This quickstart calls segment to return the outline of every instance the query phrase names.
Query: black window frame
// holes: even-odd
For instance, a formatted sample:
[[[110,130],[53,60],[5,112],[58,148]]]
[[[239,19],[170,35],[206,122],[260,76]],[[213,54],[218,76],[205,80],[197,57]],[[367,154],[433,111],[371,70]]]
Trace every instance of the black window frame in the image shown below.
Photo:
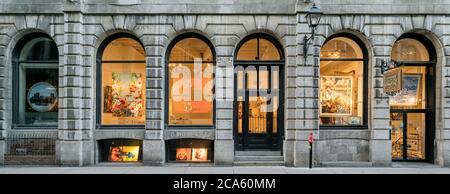
[[[145,48],[141,41],[135,36],[131,34],[127,33],[117,33],[107,37],[100,45],[97,51],[96,62],[96,115],[96,129],[145,129],[145,120],[143,125],[126,125],[122,124],[112,125],[106,125],[101,123],[102,113],[102,105],[101,101],[102,95],[102,73],[103,63],[144,63],[147,67],[147,60],[134,60],[136,61],[130,60],[112,60],[108,61],[108,60],[104,61],[102,60],[104,51],[109,44],[113,41],[120,38],[129,38],[134,40],[140,44],[145,52]],[[148,86],[146,85],[145,91],[146,91]],[[145,75],[145,79],[147,79],[147,75]],[[146,95],[144,99],[146,101]],[[146,113],[146,106],[145,111]]]
[[[19,113],[19,86],[20,79],[19,74],[20,63],[56,63],[59,69],[59,58],[60,54],[56,43],[52,37],[45,33],[41,32],[33,32],[21,38],[18,42],[14,47],[12,53],[12,114],[12,122],[11,129],[50,129],[54,130],[58,129],[59,113],[60,110],[58,106],[57,119],[57,125],[34,125],[20,124],[18,123]],[[44,60],[40,61],[32,60],[20,60],[20,55],[25,45],[30,41],[37,38],[47,38],[53,41],[55,47],[58,54],[58,58],[56,61],[50,60]],[[60,102],[59,85],[57,89],[58,91],[58,100]],[[58,78],[60,77],[58,68]]]
[[[397,162],[427,162],[432,163],[435,159],[434,152],[435,150],[434,145],[436,130],[436,82],[437,52],[435,47],[431,40],[423,35],[415,33],[405,33],[397,39],[393,46],[394,47],[397,41],[408,38],[418,41],[427,49],[429,57],[429,61],[396,61],[399,65],[399,67],[426,67],[426,107],[418,109],[393,109],[389,104],[390,113],[400,113],[405,116],[409,113],[424,113],[426,119],[425,144],[425,160],[410,160],[405,157],[408,154],[404,151],[403,155],[404,159],[394,160],[392,161]],[[406,148],[407,144],[404,144],[403,150],[407,150]],[[404,116],[404,122],[406,119]]]
[[[286,62],[285,58],[286,56],[284,51],[283,46],[276,38],[269,34],[265,33],[255,33],[247,36],[240,41],[236,47],[234,52],[233,63],[233,69],[237,66],[241,66],[245,68],[252,65],[257,67],[264,66],[279,66],[279,84],[280,82],[279,91],[279,102],[277,124],[278,124],[277,135],[279,143],[278,143],[277,147],[271,148],[270,149],[278,150],[282,150],[284,145],[283,144],[285,129],[285,92],[286,88],[285,77]],[[276,47],[279,54],[280,60],[263,60],[259,59],[260,52],[259,39],[264,39],[270,42]],[[233,104],[233,130],[234,144],[235,150],[245,150],[245,146],[240,144],[239,136],[238,131],[238,101],[237,88],[232,89],[234,93]],[[256,56],[254,60],[237,60],[239,52],[243,45],[253,39],[257,39],[257,51]],[[233,86],[236,87],[237,85],[237,73],[235,70],[233,73],[234,78],[233,81]],[[242,133],[244,136],[244,128]]]
[[[359,61],[363,62],[363,103],[363,107],[362,124],[358,125],[321,125],[319,122],[319,130],[346,130],[344,129],[352,130],[367,130],[369,125],[368,124],[368,102],[369,98],[368,93],[369,77],[368,73],[369,67],[369,60],[370,62],[369,56],[368,49],[366,45],[362,40],[362,39],[353,34],[349,33],[339,33],[331,36],[324,42],[321,48],[325,45],[330,41],[336,38],[340,38],[341,37],[350,39],[356,43],[357,43],[363,54],[363,58],[341,58],[335,59],[331,58],[321,59],[319,55],[319,79],[321,79],[320,70],[320,61]],[[318,105],[321,106],[320,103],[320,86],[318,86],[319,92],[318,101],[319,99]],[[320,110],[317,115],[320,122]]]
[[[210,40],[206,37],[198,33],[192,32],[187,32],[182,34],[181,34],[174,38],[169,44],[165,53],[165,92],[164,115],[164,124],[166,129],[215,129],[216,125],[216,101],[215,97],[216,87],[216,77],[215,73],[216,63],[216,54],[214,46]],[[211,125],[174,125],[169,123],[169,92],[170,88],[169,81],[169,63],[192,63],[195,61],[170,61],[170,56],[171,52],[177,43],[188,38],[195,38],[200,40],[207,44],[211,51],[212,57],[212,61],[202,61],[202,63],[210,63],[214,65],[214,70],[212,75],[212,79],[214,79],[213,94],[213,121]]]

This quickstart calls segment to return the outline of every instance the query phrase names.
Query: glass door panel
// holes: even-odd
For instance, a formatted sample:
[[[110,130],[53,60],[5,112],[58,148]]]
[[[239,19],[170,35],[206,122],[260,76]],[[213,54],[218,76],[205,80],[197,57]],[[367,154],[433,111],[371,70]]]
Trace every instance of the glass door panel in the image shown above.
[[[407,160],[425,160],[425,136],[426,126],[425,113],[407,113]]]
[[[266,127],[267,119],[267,111],[266,113],[265,108],[267,105],[267,98],[263,97],[258,97],[250,96],[249,99],[249,134],[262,134],[267,133],[267,125]]]
[[[403,136],[403,113],[391,113],[391,124],[392,128],[391,132],[392,148],[392,159],[395,160],[403,160],[403,151],[404,147],[403,142],[404,137]]]

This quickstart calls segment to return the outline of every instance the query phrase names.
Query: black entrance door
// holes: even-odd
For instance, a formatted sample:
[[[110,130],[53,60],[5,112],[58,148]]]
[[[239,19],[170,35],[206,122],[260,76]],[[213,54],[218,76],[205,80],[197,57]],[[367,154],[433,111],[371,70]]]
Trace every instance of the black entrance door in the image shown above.
[[[434,87],[433,68],[426,65],[415,64],[409,65],[405,63],[402,69],[403,88],[401,93],[390,97],[391,136],[392,146],[392,161],[421,161],[434,162],[434,132],[435,128],[434,119],[434,109],[435,111],[434,96],[435,92]]]
[[[281,96],[280,87],[280,72],[278,66],[268,65],[262,65],[252,68],[247,68],[237,72],[235,82],[236,89],[235,114],[235,129],[237,128],[235,135],[237,137],[236,146],[238,150],[279,150],[281,138],[280,131],[282,109],[280,105]]]
[[[395,111],[391,111],[391,121],[392,129],[391,133],[392,145],[392,157],[394,161],[422,161],[431,160],[429,155],[431,146],[427,144],[429,144],[430,134],[431,129],[426,126],[430,126],[427,121],[427,112],[419,110],[397,111],[393,110]]]

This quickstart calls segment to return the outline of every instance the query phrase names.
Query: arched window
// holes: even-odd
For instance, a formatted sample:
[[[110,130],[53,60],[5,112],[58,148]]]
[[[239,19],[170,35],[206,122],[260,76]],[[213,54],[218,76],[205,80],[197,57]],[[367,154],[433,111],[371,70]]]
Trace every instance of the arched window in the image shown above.
[[[390,97],[389,102],[390,107],[392,151],[392,159],[396,161],[423,161],[434,162],[435,122],[436,77],[436,59],[437,57],[435,48],[433,44],[429,39],[422,35],[414,33],[405,33],[397,40],[393,46],[391,54],[391,58],[399,66],[394,70],[390,70],[401,74],[397,80],[401,82],[401,91]]]
[[[273,61],[282,60],[279,48],[278,48],[269,40],[265,38],[260,37],[256,37],[246,41],[239,49],[237,53],[236,60],[245,61],[254,61],[252,60],[269,61],[267,60]]]
[[[176,38],[171,44],[168,51],[167,78],[167,83],[168,109],[166,117],[169,126],[212,126],[214,123],[214,101],[213,97],[214,83],[214,72],[215,58],[212,45],[205,37],[192,33],[187,33]]]
[[[58,119],[58,51],[56,44],[48,35],[41,33],[33,33],[21,39],[13,51],[13,123],[14,127],[57,127]]]
[[[98,75],[97,110],[97,124],[103,127],[123,125],[124,126],[143,126],[145,123],[145,105],[146,75],[145,52],[141,43],[135,38],[127,34],[116,34],[105,40],[99,49],[97,66]]]
[[[408,62],[415,61],[430,61],[430,55],[428,51],[428,48],[418,40],[411,38],[405,38],[398,40],[393,46],[391,58],[395,61],[403,61],[401,62],[410,61]]]
[[[329,38],[322,47],[320,54],[320,105],[319,109],[320,119],[320,125],[324,127],[336,127],[341,126],[347,128],[351,126],[363,126],[367,124],[367,64],[368,60],[367,51],[361,40],[355,36],[350,34],[338,34]]]

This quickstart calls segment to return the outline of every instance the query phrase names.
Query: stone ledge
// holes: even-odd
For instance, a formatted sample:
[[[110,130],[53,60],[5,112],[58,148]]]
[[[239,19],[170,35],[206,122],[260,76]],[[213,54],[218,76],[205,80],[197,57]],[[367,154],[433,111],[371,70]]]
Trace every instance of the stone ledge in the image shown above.
[[[215,130],[213,129],[167,129],[165,130],[164,131],[164,140],[177,139],[203,139],[214,140],[215,138]]]
[[[115,129],[107,130],[101,129],[99,130],[94,130],[94,138],[95,140],[110,139],[118,138],[135,139],[140,139],[140,140],[144,139],[145,135],[145,130],[121,130]]]
[[[372,163],[370,162],[323,162],[316,164],[321,167],[372,167]]]

